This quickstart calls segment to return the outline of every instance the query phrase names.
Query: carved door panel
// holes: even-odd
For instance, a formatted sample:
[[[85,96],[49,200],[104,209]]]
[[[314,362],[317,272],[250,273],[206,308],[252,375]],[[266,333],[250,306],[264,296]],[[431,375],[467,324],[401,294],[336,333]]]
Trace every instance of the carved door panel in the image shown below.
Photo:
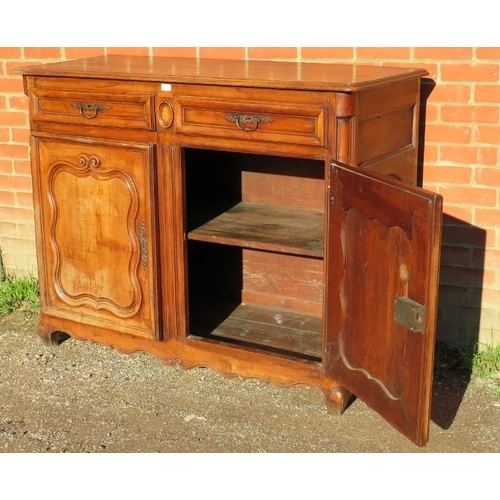
[[[431,400],[442,210],[442,200],[439,195],[401,183],[392,179],[340,164],[332,164],[330,171],[329,236],[327,255],[329,270],[327,278],[327,310],[326,369],[327,374],[369,405],[405,435],[419,445],[426,444],[428,437]]]
[[[157,319],[154,238],[154,219],[151,205],[153,180],[153,146],[144,144],[119,144],[108,141],[88,141],[45,139],[34,138],[31,149],[37,165],[34,171],[35,195],[39,197],[37,213],[39,230],[40,271],[43,309],[53,315],[71,318],[122,332],[149,338],[155,337]]]

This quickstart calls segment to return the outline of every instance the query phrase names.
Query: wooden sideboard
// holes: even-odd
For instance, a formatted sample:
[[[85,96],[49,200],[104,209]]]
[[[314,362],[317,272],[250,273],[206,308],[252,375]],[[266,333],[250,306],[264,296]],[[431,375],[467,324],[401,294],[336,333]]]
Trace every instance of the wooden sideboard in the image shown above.
[[[186,368],[203,365],[227,375],[257,378],[282,385],[309,384],[324,392],[329,409],[342,414],[352,394],[363,400],[418,446],[428,441],[433,365],[442,204],[441,196],[416,187],[420,84],[425,70],[376,66],[106,56],[22,68],[25,90],[30,99],[31,155],[39,274],[42,299],[39,333],[48,343],[60,342],[62,334],[103,343],[126,353],[143,349],[165,362],[180,361]]]

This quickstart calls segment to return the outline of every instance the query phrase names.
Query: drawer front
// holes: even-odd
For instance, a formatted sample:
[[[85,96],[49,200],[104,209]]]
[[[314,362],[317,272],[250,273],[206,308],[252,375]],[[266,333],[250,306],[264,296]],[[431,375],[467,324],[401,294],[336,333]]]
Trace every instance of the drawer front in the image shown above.
[[[326,143],[326,116],[328,107],[321,103],[315,103],[295,105],[286,103],[272,104],[272,98],[265,102],[243,102],[186,97],[181,96],[175,101],[176,132],[184,134],[264,141],[324,147]]]
[[[146,130],[153,130],[154,126],[153,112],[153,96],[149,94],[120,94],[85,92],[58,91],[35,88],[31,94],[32,118],[34,122],[49,122],[122,128]]]

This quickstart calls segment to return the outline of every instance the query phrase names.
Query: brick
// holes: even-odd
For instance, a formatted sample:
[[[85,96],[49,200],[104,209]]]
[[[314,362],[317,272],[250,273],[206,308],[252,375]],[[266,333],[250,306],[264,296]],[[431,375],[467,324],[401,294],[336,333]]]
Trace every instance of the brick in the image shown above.
[[[109,47],[104,50],[107,55],[123,55],[132,56],[136,55],[141,56],[148,56],[150,52],[150,49],[146,47]]]
[[[417,59],[428,59],[435,60],[433,59],[448,60],[460,60],[458,59],[470,60],[472,56],[473,48],[463,47],[465,48],[457,47],[416,47],[414,50],[414,57]]]
[[[430,142],[436,142],[440,144],[445,143],[468,144],[471,139],[472,131],[470,126],[456,125],[427,124],[425,139]]]
[[[10,142],[10,132],[9,128],[0,128],[0,143],[5,143]]]
[[[447,203],[457,203],[467,205],[481,206],[488,207],[492,207],[496,205],[496,190],[488,188],[464,187],[452,186],[454,187],[445,186],[440,188],[440,194],[443,196]]]
[[[298,56],[297,47],[248,47],[248,59],[296,59]]]
[[[24,224],[18,224],[17,227],[17,234],[20,239],[22,239],[32,241],[36,240],[35,239],[35,228],[34,223],[26,223]]]
[[[440,283],[446,285],[463,286],[461,287],[472,286],[481,286],[483,283],[483,269],[464,267],[441,265],[440,270]]]
[[[491,125],[477,125],[475,128],[476,141],[480,143],[489,144],[493,145],[498,146],[500,134],[500,126],[496,125],[497,126]]]
[[[485,304],[496,305],[500,304],[500,290],[495,290],[486,288],[482,290],[482,300]]]
[[[467,81],[471,82],[484,81],[497,81],[499,74],[499,64],[441,64],[441,81]]]
[[[65,51],[65,59],[73,59],[89,57],[100,56],[105,54],[105,49],[102,47],[66,47],[64,53]]]
[[[166,57],[197,57],[197,47],[154,47],[153,50],[153,55],[157,56]]]
[[[23,82],[21,77],[15,77],[7,76],[5,77],[0,77],[0,93],[19,93],[19,94],[23,93]]]
[[[33,210],[27,207],[10,207],[0,207],[0,220],[5,221],[24,222],[33,220]]]
[[[14,256],[18,256],[35,255],[36,253],[35,242],[33,241],[10,237],[2,237],[1,242],[2,254],[4,258],[8,253]]]
[[[402,59],[406,60],[410,59],[411,53],[411,48],[407,47],[357,47],[355,49],[356,59],[374,59],[378,60],[397,59]]]
[[[9,101],[9,108],[13,110],[25,111],[26,115],[29,107],[29,99],[27,96],[23,95],[11,95],[13,96],[9,96],[8,103]]]
[[[17,127],[11,129],[11,136],[12,142],[17,143],[26,143],[26,145],[29,141],[29,138],[30,132],[29,128],[17,128]]]
[[[5,189],[11,189],[17,191],[30,191],[32,187],[31,182],[31,177],[26,176],[12,175],[0,175],[0,186]]]
[[[429,103],[431,104],[425,104],[425,106],[421,106],[421,111],[420,122],[423,123],[436,122],[439,118],[439,114],[441,106],[440,105]]]
[[[500,268],[500,250],[496,249],[486,249],[488,250],[480,249],[475,249],[473,255],[473,264],[478,267],[486,267],[498,269]]]
[[[462,84],[453,85],[449,84],[437,84],[430,94],[429,102],[448,102],[459,103],[461,102],[465,103],[469,102],[471,94],[471,86]]]
[[[476,175],[477,183],[490,186],[500,186],[500,168],[477,168],[476,171]]]
[[[2,238],[14,238],[18,237],[17,223],[0,221],[0,234]]]
[[[478,103],[500,103],[500,85],[483,85],[479,84],[475,86],[474,94],[475,102]]]
[[[424,178],[426,182],[441,183],[447,183],[470,184],[472,177],[472,169],[469,167],[458,167],[441,165],[430,168],[427,165],[424,172]]]
[[[32,192],[17,192],[16,195],[16,206],[28,208],[32,209],[33,207],[33,196]]]
[[[467,165],[496,165],[498,153],[497,148],[488,147],[460,146],[441,146],[439,149],[439,159],[443,162],[452,162]]]
[[[496,59],[496,60],[500,59],[500,47],[480,47],[476,48],[476,57],[479,59]]]
[[[24,47],[24,56],[29,59],[58,59],[62,57],[62,49],[59,47]]]
[[[423,154],[424,162],[425,165],[429,165],[437,162],[438,160],[438,154],[439,148],[437,145],[424,143],[424,150]],[[423,138],[423,134],[421,134],[420,138]],[[425,175],[425,170],[424,172],[424,177]]]
[[[13,160],[3,159],[0,158],[0,174],[12,174],[14,169],[13,168]]]
[[[462,223],[470,224],[473,219],[473,215],[472,208],[468,207],[460,207],[447,204],[443,209],[444,217],[450,219],[448,218],[452,217],[458,220]]]
[[[436,80],[438,75],[438,64],[432,64],[427,62],[423,64],[421,63],[413,63],[405,65],[402,63],[398,62],[398,66],[402,66],[414,67],[424,69],[428,71],[428,76],[424,77],[422,81],[427,82],[434,84],[434,80]]]
[[[0,47],[0,60],[3,59],[20,59],[22,56],[22,49],[19,47]]]
[[[495,316],[495,310],[475,307],[470,307],[463,305],[448,305],[440,310],[440,320],[448,323],[455,322],[459,324],[471,325],[477,327],[480,321],[491,321]]]
[[[29,62],[22,60],[18,61],[14,60],[10,61],[4,61],[5,67],[5,72],[4,74],[20,80],[22,81],[22,75],[18,73],[19,68],[38,63],[40,61]]]
[[[0,158],[29,158],[29,150],[28,145],[20,145],[4,144],[0,144]]]
[[[0,205],[3,206],[10,207],[8,206],[13,206],[16,204],[15,195],[13,191],[11,190],[7,190],[3,185],[0,191]]]
[[[472,257],[472,248],[456,247],[452,247],[443,245],[441,249],[441,265],[451,265],[462,266],[466,267],[470,266]]]
[[[36,254],[22,255],[7,253],[3,253],[2,255],[5,268],[8,273],[16,274],[25,273],[36,274],[37,267],[37,263]],[[1,238],[0,240],[0,246],[1,244]]]
[[[452,105],[441,105],[441,119],[446,122],[457,122],[480,123],[498,123],[499,119],[499,110],[498,106],[474,106]]]
[[[476,224],[481,227],[491,227],[495,228],[500,226],[500,208],[492,208],[488,209],[480,208],[476,208],[475,213],[475,217],[474,219]],[[498,262],[500,268],[500,259]]]
[[[0,110],[3,110],[7,108],[7,99],[5,95],[0,95]]]
[[[200,57],[207,58],[212,58],[235,59],[245,59],[245,48],[241,47],[201,47],[199,50]]]
[[[301,47],[301,55],[303,59],[348,59],[352,60],[354,57],[354,48],[350,47]]]
[[[443,244],[462,246],[472,246],[484,248],[492,245],[488,245],[488,243],[494,243],[495,237],[495,232],[491,230],[487,231],[483,229],[467,224],[462,224],[459,226],[443,226],[442,236]]]
[[[464,286],[440,285],[439,288],[439,301],[441,305],[447,304],[456,305],[465,305],[479,307],[481,303],[480,295],[474,292],[474,288]]]
[[[29,159],[18,159],[14,161],[14,172],[19,175],[23,175],[27,176],[31,175],[31,167]]]
[[[19,111],[0,111],[0,123],[4,126],[26,126],[28,123],[28,119],[26,113]]]

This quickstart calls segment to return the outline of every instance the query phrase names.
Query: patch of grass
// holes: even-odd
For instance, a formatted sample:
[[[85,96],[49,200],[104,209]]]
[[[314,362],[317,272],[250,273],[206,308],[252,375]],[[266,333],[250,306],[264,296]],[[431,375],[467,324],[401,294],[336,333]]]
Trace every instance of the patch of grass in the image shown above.
[[[0,277],[0,313],[7,314],[16,311],[38,311],[40,308],[40,298],[39,283],[37,279],[31,276],[23,277],[18,277],[8,276],[2,273]]]
[[[495,394],[500,397],[500,344],[477,344],[474,349],[462,352],[462,363],[470,368],[473,374],[482,379],[487,379],[491,381],[495,384]]]
[[[474,354],[472,360],[472,371],[481,378],[500,377],[500,344],[495,345],[481,346]]]
[[[479,378],[491,381],[495,387],[495,394],[500,398],[500,344],[492,344],[485,344],[479,343],[474,346],[464,348],[443,344],[437,344],[435,354],[435,364],[436,370],[444,369],[472,374]]]

